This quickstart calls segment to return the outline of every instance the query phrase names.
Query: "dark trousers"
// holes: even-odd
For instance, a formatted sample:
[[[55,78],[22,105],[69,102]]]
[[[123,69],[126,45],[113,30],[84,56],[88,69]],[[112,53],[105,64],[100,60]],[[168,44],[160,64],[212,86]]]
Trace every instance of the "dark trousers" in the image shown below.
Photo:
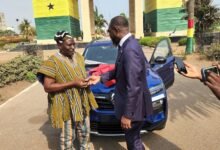
[[[145,122],[132,122],[132,128],[124,131],[125,133],[125,137],[127,145],[128,150],[145,150],[144,146],[141,139],[140,132],[142,127],[144,123]]]

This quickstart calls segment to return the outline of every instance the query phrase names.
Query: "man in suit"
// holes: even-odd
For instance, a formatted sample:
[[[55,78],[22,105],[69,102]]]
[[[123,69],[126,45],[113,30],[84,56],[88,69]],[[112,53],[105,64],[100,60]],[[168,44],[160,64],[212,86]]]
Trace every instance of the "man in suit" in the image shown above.
[[[140,131],[143,125],[145,117],[152,114],[152,104],[149,91],[146,87],[147,87],[146,80],[146,67],[149,67],[149,64],[146,59],[143,52],[141,47],[136,39],[129,32],[129,27],[127,19],[121,16],[116,16],[111,20],[108,31],[111,39],[114,45],[118,46],[118,50],[119,49],[115,67],[115,70],[109,72],[101,76],[90,76],[90,84],[95,84],[100,81],[103,83],[112,79],[116,79],[115,96],[115,114],[117,118],[121,121],[121,126],[124,130],[128,150],[143,150],[145,149],[140,136]]]

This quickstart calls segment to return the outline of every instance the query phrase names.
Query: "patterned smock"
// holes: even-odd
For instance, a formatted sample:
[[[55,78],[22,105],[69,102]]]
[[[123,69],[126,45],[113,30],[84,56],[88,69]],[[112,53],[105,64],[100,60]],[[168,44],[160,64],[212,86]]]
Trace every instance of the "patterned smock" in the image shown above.
[[[53,128],[63,128],[63,122],[71,119],[76,122],[77,121],[82,121],[84,116],[85,115],[89,115],[90,109],[96,109],[98,106],[95,100],[94,96],[89,87],[87,88],[79,88],[73,87],[60,92],[54,92],[48,93],[50,118]],[[83,79],[87,76],[85,68],[84,59],[79,53],[75,52],[74,55],[73,60],[70,60],[66,57],[58,53],[52,56],[46,61],[42,65],[38,72],[38,76],[45,75],[52,78],[56,80],[56,83],[64,83],[75,80],[79,79]]]

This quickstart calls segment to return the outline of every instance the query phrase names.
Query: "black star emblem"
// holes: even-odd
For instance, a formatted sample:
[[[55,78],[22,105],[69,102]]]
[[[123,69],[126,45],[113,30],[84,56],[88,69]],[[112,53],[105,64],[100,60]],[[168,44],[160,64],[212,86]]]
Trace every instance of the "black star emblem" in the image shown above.
[[[49,10],[54,9],[54,5],[50,3],[48,6]]]

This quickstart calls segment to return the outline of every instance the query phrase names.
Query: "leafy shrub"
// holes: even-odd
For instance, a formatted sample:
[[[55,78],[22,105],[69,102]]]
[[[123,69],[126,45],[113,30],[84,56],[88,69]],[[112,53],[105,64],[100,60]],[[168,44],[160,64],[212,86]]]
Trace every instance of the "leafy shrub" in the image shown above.
[[[33,72],[31,73],[36,74],[38,69],[39,69],[41,63],[41,59],[42,58],[38,57],[32,55],[28,55],[30,56],[18,57],[14,58],[13,60],[7,63],[0,65],[0,87],[2,87],[7,84],[14,82],[23,80],[28,79],[33,79],[32,75],[29,73],[27,72]]]
[[[5,43],[1,42],[0,43],[0,48],[3,48],[5,45]]]
[[[178,42],[179,46],[181,46],[186,45],[187,39],[188,38],[183,37],[185,38],[181,38]]]
[[[207,59],[212,60],[220,60],[220,44],[218,43],[214,43],[210,45],[212,46],[211,47],[204,51],[204,53],[207,58]]]
[[[183,37],[185,38],[181,38],[178,42],[179,46],[183,46],[186,45],[187,41],[187,37]],[[193,44],[195,44],[195,39],[193,37]]]
[[[98,33],[92,35],[92,37],[93,40],[99,40],[105,37],[101,34],[96,34]]]
[[[36,75],[32,72],[27,72],[26,75],[25,79],[30,82],[34,82],[36,79]]]
[[[158,37],[149,36],[145,37],[139,40],[139,43],[142,45],[153,47],[155,47],[158,42],[163,39],[167,38],[169,37],[163,37],[165,36]]]
[[[2,48],[4,50],[10,50],[16,47],[17,45],[17,43],[7,43],[9,44],[5,44]]]
[[[43,56],[42,52],[39,47],[38,45],[34,44],[30,44],[22,46],[24,47],[24,54],[29,55],[39,56]]]
[[[28,40],[22,37],[18,36],[4,36],[0,37],[0,43],[5,43],[3,44],[12,43],[27,42]]]

